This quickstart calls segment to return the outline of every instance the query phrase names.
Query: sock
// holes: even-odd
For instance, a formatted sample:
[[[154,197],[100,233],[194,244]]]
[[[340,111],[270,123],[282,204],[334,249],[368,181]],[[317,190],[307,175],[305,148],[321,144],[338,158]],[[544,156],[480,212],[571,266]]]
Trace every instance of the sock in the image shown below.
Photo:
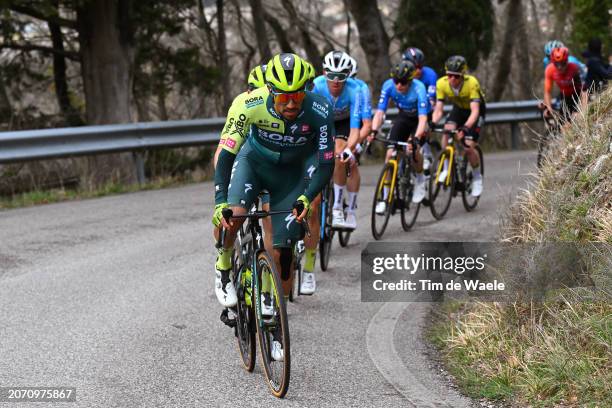
[[[383,199],[385,202],[388,198],[389,194],[389,188],[388,186],[384,186],[383,189]]]
[[[446,159],[443,164],[443,171],[447,171],[448,169],[448,159]]]
[[[424,156],[431,156],[431,149],[429,143],[425,143],[422,147],[422,152]]]
[[[481,175],[480,166],[473,168],[472,173],[474,178],[481,178]]]
[[[306,248],[305,250],[304,259],[304,265],[303,270],[307,272],[313,272],[314,270],[317,249],[310,249]]]
[[[218,270],[226,270],[231,269],[232,265],[231,261],[231,257],[233,250],[232,248],[227,249],[225,248],[220,248],[222,249],[218,249],[218,255],[217,260],[215,266]]]
[[[349,204],[348,211],[350,212],[354,212],[357,207],[357,196],[358,192],[350,192],[349,190],[348,194],[348,198]]]
[[[416,178],[416,182],[419,183],[423,183],[425,180],[424,174],[422,173],[417,173]]]
[[[343,195],[345,187],[334,183],[334,193],[335,199],[333,207],[333,209],[343,209]]]

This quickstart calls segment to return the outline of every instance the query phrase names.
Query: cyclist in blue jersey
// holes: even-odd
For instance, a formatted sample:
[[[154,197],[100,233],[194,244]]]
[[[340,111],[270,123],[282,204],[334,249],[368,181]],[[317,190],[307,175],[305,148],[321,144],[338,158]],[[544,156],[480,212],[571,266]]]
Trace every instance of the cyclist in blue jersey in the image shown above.
[[[436,83],[438,79],[437,73],[431,68],[424,65],[425,55],[420,49],[413,47],[409,47],[403,54],[403,60],[410,60],[415,65],[416,69],[415,78],[422,82],[425,85],[431,108],[429,112],[430,119],[431,121],[431,112],[432,112],[436,102]]]
[[[383,122],[385,113],[388,106],[389,100],[393,100],[399,111],[398,116],[393,123],[389,139],[396,141],[405,141],[412,137],[417,137],[421,146],[424,141],[427,128],[427,117],[429,104],[424,83],[414,78],[416,74],[416,66],[409,60],[402,60],[392,69],[391,78],[384,82],[382,88],[377,110],[373,119],[371,140],[378,131]],[[420,203],[425,196],[425,177],[423,173],[423,160],[420,147],[415,153],[415,170],[417,177],[412,199],[413,203]],[[385,186],[383,201],[379,201],[376,205],[375,211],[379,214],[384,214],[386,207],[386,202],[389,192]],[[392,150],[388,148],[385,163],[391,158]]]
[[[544,69],[551,63],[550,56],[553,49],[558,48],[567,47],[561,41],[557,40],[551,40],[546,43],[544,47],[544,52],[543,65]],[[575,64],[579,66],[580,72],[580,78],[582,83],[585,83],[587,73],[587,69],[586,65],[573,55],[569,55],[568,61]]]
[[[436,85],[438,78],[437,72],[428,66],[424,66],[425,58],[424,53],[419,48],[413,47],[406,48],[402,59],[412,61],[416,68],[415,78],[421,81],[425,85],[430,105],[428,113],[428,121],[431,122],[434,108],[436,103]],[[430,146],[426,138],[421,148],[425,159],[424,164],[425,170],[428,170],[433,161],[433,157]]]
[[[359,141],[360,124],[361,120],[360,113],[360,100],[361,88],[357,82],[349,78],[351,71],[351,63],[349,55],[341,51],[332,51],[325,56],[323,64],[324,75],[315,78],[313,92],[324,96],[329,102],[332,107],[336,133],[335,144],[335,155],[339,159],[335,161],[334,178],[334,198],[332,226],[336,228],[356,228],[356,218],[354,212],[348,213],[346,221],[343,206],[343,197],[346,188],[349,203],[356,203],[359,186],[359,173],[353,153]],[[351,167],[351,179],[347,181],[345,166],[347,161]]]
[[[371,132],[372,119],[373,115],[372,110],[371,92],[367,83],[358,77],[357,79],[358,67],[357,61],[351,57],[351,73],[349,77],[355,81],[360,85],[361,89],[360,114],[361,119],[360,142],[358,144],[356,149],[357,153],[361,153],[361,143]]]

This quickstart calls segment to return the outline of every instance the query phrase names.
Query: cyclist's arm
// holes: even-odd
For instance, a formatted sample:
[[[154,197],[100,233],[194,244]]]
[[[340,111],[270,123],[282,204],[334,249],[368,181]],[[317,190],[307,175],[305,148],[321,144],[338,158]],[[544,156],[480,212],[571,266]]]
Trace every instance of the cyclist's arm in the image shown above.
[[[328,115],[324,122],[319,125],[319,137],[318,150],[316,154],[318,154],[318,167],[313,176],[304,194],[311,203],[332,177],[334,168],[335,145],[334,141],[335,137],[335,131],[333,115]],[[331,107],[328,107],[327,111],[331,112]]]
[[[470,108],[471,112],[470,115],[464,125],[464,126],[468,128],[472,128],[477,123],[480,112],[480,101],[471,101],[470,104]]]
[[[363,119],[362,122],[362,126],[360,130],[359,143],[362,143],[367,137],[371,132],[372,128],[372,120],[370,119]]]
[[[232,167],[236,157],[236,155],[224,149],[220,149],[217,162],[215,166],[214,182],[215,186],[215,205],[221,204],[227,202],[228,187],[230,180]]]
[[[361,92],[360,88],[354,91],[353,96],[350,102],[350,131],[348,137],[347,143],[347,147],[353,151],[360,139],[361,105]]]
[[[378,109],[376,112],[372,121],[372,130],[375,131],[381,130],[380,129],[384,119],[385,114],[385,110]]]
[[[417,138],[421,138],[424,135],[427,128],[427,122],[428,118],[426,114],[425,115],[419,114],[418,117],[418,123],[415,135]]]
[[[432,117],[432,122],[435,123],[439,122],[442,117],[444,112],[443,111],[444,103],[442,100],[438,100],[436,103]]]
[[[553,84],[552,75],[550,71],[549,67],[547,67],[545,72],[544,91],[544,104],[546,108],[550,111],[553,111],[552,106],[551,101],[552,103],[551,93]]]

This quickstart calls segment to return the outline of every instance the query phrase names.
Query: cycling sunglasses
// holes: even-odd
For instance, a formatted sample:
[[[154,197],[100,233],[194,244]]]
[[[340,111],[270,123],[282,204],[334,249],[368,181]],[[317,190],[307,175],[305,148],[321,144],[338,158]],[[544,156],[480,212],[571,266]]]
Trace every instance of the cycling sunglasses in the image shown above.
[[[306,95],[304,90],[288,93],[279,92],[272,90],[270,90],[275,102],[283,104],[287,104],[291,100],[298,104],[302,102]]]
[[[451,73],[447,73],[447,77],[450,78],[461,79],[462,77],[462,75],[460,74]]]
[[[393,82],[396,84],[406,85],[411,82],[411,79],[403,78],[404,79],[393,78]]]
[[[348,73],[340,72],[326,72],[325,76],[327,80],[332,81],[337,80],[341,82],[346,81],[348,77]]]

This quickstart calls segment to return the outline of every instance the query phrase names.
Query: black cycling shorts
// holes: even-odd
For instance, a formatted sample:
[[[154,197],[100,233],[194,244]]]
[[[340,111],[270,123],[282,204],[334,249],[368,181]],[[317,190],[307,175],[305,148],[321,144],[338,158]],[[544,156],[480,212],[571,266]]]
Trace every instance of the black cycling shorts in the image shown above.
[[[397,118],[394,121],[390,133],[389,139],[393,141],[399,141],[406,142],[410,136],[414,136],[418,125],[418,116],[410,115],[405,114],[400,111]]]
[[[347,118],[342,120],[337,121],[336,120],[334,125],[335,127],[336,134],[335,138],[338,139],[348,140],[351,128],[350,127],[350,118]]]
[[[462,127],[467,121],[471,113],[471,109],[462,109],[454,105],[447,119],[447,123],[452,123],[456,124],[458,128]],[[465,136],[467,140],[472,140],[478,142],[480,135],[480,131],[484,123],[484,117],[480,115],[476,124]]]

